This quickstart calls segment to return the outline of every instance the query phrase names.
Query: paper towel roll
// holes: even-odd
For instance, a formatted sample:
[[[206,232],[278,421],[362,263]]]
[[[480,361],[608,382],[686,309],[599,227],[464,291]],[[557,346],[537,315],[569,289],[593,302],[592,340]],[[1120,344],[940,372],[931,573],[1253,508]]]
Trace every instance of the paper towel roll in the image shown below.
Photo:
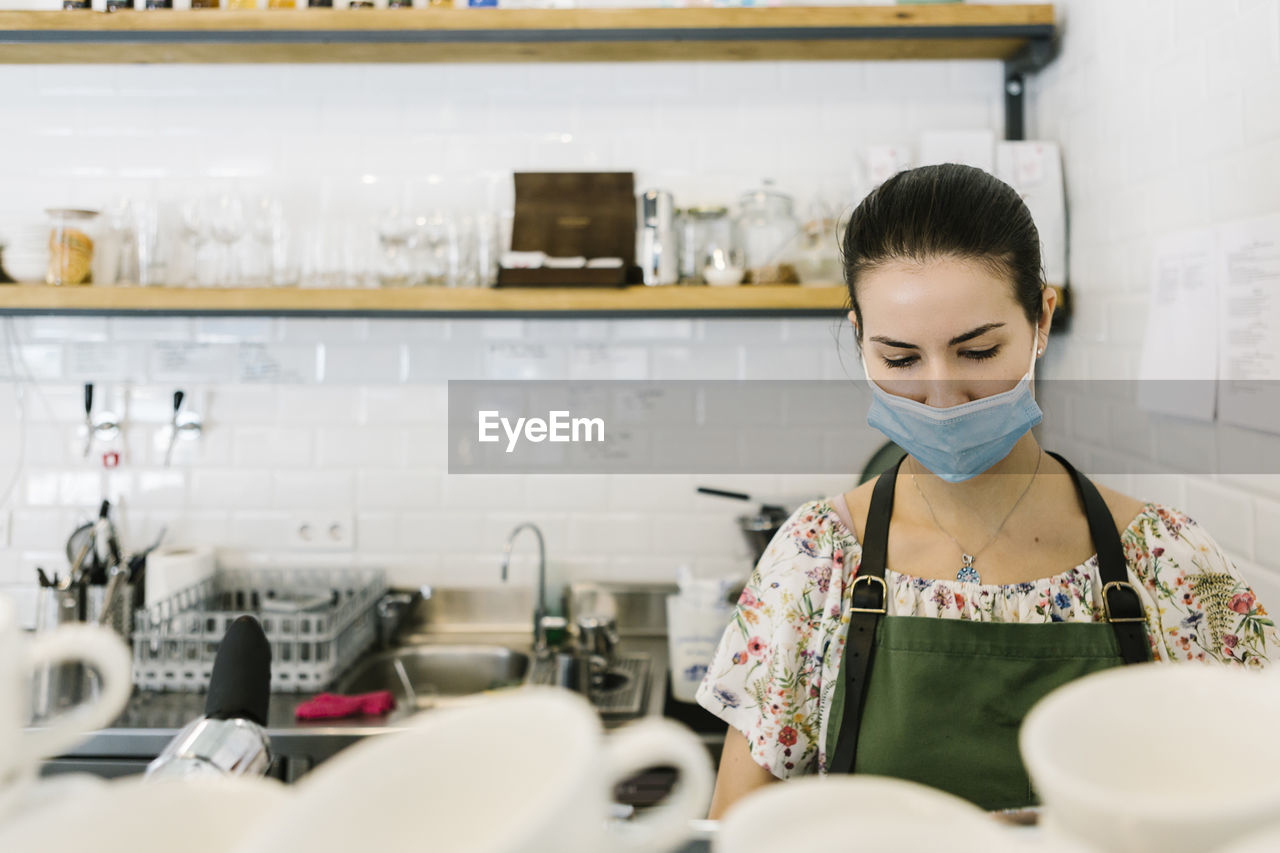
[[[149,607],[174,595],[183,589],[197,584],[215,574],[216,567],[215,550],[210,546],[169,546],[156,549],[147,558],[145,578],[145,606]]]

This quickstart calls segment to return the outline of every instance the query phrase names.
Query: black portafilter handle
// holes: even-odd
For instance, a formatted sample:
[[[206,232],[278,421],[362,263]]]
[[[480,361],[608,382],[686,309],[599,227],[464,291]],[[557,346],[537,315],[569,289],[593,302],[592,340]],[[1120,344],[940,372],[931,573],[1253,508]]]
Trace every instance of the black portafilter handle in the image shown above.
[[[750,501],[751,497],[749,494],[733,491],[719,489],[708,487],[700,486],[695,490],[699,493],[745,501]]]
[[[215,656],[205,707],[205,715],[212,719],[226,719],[243,718],[265,727],[269,710],[271,675],[271,649],[270,644],[258,620],[245,614],[234,620],[229,627]]]

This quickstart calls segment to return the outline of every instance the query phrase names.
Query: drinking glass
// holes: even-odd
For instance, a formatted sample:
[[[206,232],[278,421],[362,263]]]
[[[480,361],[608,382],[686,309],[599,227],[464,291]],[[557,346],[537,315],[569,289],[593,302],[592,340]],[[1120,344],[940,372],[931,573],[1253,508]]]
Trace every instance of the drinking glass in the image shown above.
[[[242,277],[243,283],[250,286],[269,286],[278,282],[280,278],[280,267],[284,260],[283,253],[287,251],[284,216],[282,203],[272,195],[264,193],[253,197],[248,206],[247,227],[249,239],[245,248],[244,271]]]
[[[245,219],[244,206],[238,194],[233,189],[226,189],[209,198],[209,218],[210,232],[213,238],[221,247],[221,255],[217,285],[228,287],[240,283],[235,246],[245,234]]]

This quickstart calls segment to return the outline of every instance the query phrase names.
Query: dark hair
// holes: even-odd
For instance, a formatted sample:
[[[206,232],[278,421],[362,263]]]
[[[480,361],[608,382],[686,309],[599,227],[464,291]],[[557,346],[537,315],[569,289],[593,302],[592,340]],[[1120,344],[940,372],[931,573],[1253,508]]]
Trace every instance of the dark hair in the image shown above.
[[[1015,189],[982,169],[950,163],[924,166],[897,173],[871,192],[854,210],[842,241],[845,278],[861,338],[862,316],[855,289],[860,275],[888,262],[904,260],[922,262],[948,256],[981,262],[1010,281],[1014,295],[1029,321],[1035,325],[1040,317],[1043,277],[1039,235],[1029,210]]]

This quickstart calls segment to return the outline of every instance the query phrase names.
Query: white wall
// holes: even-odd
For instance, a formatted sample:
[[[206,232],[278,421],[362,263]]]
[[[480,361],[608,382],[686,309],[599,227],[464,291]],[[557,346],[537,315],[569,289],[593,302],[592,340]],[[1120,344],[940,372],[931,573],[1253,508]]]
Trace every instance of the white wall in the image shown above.
[[[553,567],[561,575],[669,579],[682,560],[708,571],[746,570],[745,550],[731,518],[740,508],[696,496],[689,477],[485,478],[446,476],[441,441],[444,379],[512,375],[568,377],[587,353],[610,352],[619,377],[844,377],[829,321],[278,320],[27,318],[0,326],[24,363],[6,365],[0,395],[0,490],[15,471],[7,541],[0,536],[0,584],[26,590],[38,564],[61,568],[60,544],[102,493],[126,500],[130,538],[138,542],[168,522],[171,541],[205,541],[253,550],[278,550],[297,514],[320,509],[355,513],[358,559],[388,565],[400,582],[495,581],[503,537],[520,520],[544,523]],[[999,64],[994,62],[430,66],[0,67],[0,223],[31,219],[46,205],[103,202],[118,193],[213,173],[284,174],[305,182],[339,174],[498,176],[520,169],[634,169],[639,183],[671,187],[682,202],[729,200],[767,175],[805,199],[820,191],[852,198],[858,154],[871,142],[914,142],[922,129],[1002,128]],[[1268,2],[1173,3],[1064,2],[1065,53],[1031,85],[1029,134],[1063,142],[1073,227],[1072,274],[1078,309],[1074,330],[1053,340],[1047,376],[1130,377],[1142,336],[1150,240],[1167,229],[1272,210],[1280,194],[1276,4]],[[1256,575],[1280,562],[1264,539],[1280,519],[1280,489],[1273,480],[1124,479],[1120,486],[1191,510]],[[108,476],[83,462],[74,447],[81,381],[127,380],[133,387],[131,464]],[[175,387],[206,392],[208,433],[199,457],[164,470],[150,445]],[[716,483],[795,499],[847,489],[858,472],[833,472],[830,477],[715,479]],[[1068,422],[1056,445],[1087,466],[1089,441]],[[25,366],[34,373],[19,410],[14,397]],[[859,376],[848,333],[841,337],[844,362]]]
[[[1033,133],[1063,143],[1071,222],[1070,275],[1078,306],[1070,333],[1059,346],[1049,375],[1096,380],[1135,378],[1145,330],[1153,240],[1172,232],[1280,211],[1280,4],[1263,0],[1100,3],[1093,0],[1070,0],[1059,4],[1064,20],[1063,53],[1031,84]],[[1280,437],[1239,429],[1209,430],[1190,421],[1149,417],[1123,398],[1107,405],[1104,418],[1073,418],[1069,403],[1046,433],[1046,442],[1097,470],[1132,472],[1107,478],[1113,486],[1145,498],[1167,501],[1189,512],[1228,550],[1271,608],[1280,607],[1280,475],[1173,476],[1160,451],[1161,440],[1204,441],[1226,470],[1242,470],[1233,453],[1280,460]],[[1124,459],[1100,449],[1103,445],[1133,449]],[[1216,330],[1207,325],[1204,341],[1186,341],[1192,347],[1211,340]]]

